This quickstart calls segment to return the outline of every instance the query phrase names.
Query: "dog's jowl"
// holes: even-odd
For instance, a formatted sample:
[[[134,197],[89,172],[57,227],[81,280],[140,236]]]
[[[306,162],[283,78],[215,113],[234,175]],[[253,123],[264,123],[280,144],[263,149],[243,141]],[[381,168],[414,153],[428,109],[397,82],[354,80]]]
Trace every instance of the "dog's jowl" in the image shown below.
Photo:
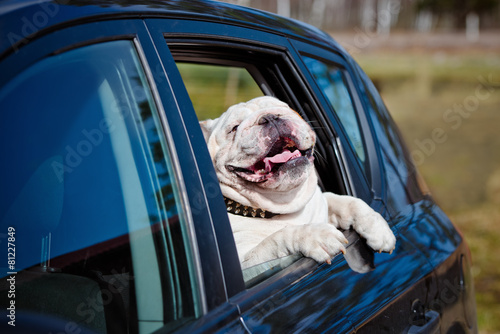
[[[367,245],[376,251],[391,252],[395,247],[396,239],[384,218],[361,200],[353,197],[320,192],[314,167],[314,147],[317,136],[308,124],[286,104],[275,98],[266,96],[232,106],[217,119],[200,122],[227,206],[242,268],[248,267],[277,258],[294,254],[301,254],[317,261],[330,263],[331,258],[341,252],[345,253],[346,239],[340,229],[346,230],[352,228],[366,240]]]

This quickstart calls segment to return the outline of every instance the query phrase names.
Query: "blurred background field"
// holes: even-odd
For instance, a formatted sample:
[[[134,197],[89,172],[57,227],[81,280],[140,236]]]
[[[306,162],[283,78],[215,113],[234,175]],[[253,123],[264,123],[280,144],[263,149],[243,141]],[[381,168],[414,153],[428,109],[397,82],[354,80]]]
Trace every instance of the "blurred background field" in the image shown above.
[[[500,11],[499,0],[312,0],[308,1],[290,0],[234,0],[230,2],[274,12],[310,23],[330,33],[356,60],[376,84],[393,117],[402,131],[413,157],[437,202],[448,214],[463,233],[471,249],[478,311],[478,322],[480,333],[500,333]]]

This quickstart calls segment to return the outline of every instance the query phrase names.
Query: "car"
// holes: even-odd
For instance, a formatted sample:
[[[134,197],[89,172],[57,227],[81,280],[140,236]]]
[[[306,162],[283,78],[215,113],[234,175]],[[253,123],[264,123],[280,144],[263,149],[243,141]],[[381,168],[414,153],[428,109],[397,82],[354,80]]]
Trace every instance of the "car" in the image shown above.
[[[0,243],[2,248],[0,298],[2,332],[123,333],[177,332],[202,333],[313,333],[477,333],[477,326],[470,252],[462,234],[433,200],[416,168],[398,130],[374,85],[352,57],[329,35],[307,24],[265,12],[214,1],[42,1],[5,1],[0,4],[0,67],[1,157]],[[354,231],[344,231],[350,242],[346,253],[361,263],[350,267],[341,253],[328,266],[300,256],[290,256],[242,270],[221,191],[198,121],[219,116],[229,105],[267,94],[286,102],[314,127],[317,137],[315,162],[322,190],[359,197],[386,218],[398,241],[394,253],[374,253]]]

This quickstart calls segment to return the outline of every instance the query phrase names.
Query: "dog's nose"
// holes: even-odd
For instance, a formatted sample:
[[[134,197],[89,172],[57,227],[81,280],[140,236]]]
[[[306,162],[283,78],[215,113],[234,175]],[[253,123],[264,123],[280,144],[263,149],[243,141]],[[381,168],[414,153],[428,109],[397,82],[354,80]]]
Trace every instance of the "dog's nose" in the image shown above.
[[[260,125],[263,125],[268,123],[272,123],[279,119],[280,116],[276,114],[267,114],[262,116],[261,116],[258,121],[259,126]]]

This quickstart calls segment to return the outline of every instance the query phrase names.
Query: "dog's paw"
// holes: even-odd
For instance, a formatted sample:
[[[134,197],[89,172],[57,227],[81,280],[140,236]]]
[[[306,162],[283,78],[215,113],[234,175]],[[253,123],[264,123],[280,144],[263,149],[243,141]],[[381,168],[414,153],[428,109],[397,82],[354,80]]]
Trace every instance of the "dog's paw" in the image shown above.
[[[362,237],[366,240],[369,247],[378,252],[386,252],[390,253],[395,249],[396,239],[388,224],[381,215],[360,199],[349,196],[338,195],[330,193],[323,193],[328,203],[329,218],[329,222],[335,226],[345,230],[352,228]]]
[[[300,239],[296,240],[297,247],[296,248],[302,255],[313,259],[319,263],[325,262],[330,264],[333,257],[342,252],[344,255],[346,251],[345,245],[346,246],[348,242],[343,233],[332,225],[328,224],[311,224],[309,225],[304,225],[303,233],[301,233]]]
[[[392,253],[395,248],[396,242],[396,238],[385,220],[379,213],[372,211],[370,213],[358,216],[353,227],[362,237],[366,239],[368,246],[379,253],[384,252]]]

